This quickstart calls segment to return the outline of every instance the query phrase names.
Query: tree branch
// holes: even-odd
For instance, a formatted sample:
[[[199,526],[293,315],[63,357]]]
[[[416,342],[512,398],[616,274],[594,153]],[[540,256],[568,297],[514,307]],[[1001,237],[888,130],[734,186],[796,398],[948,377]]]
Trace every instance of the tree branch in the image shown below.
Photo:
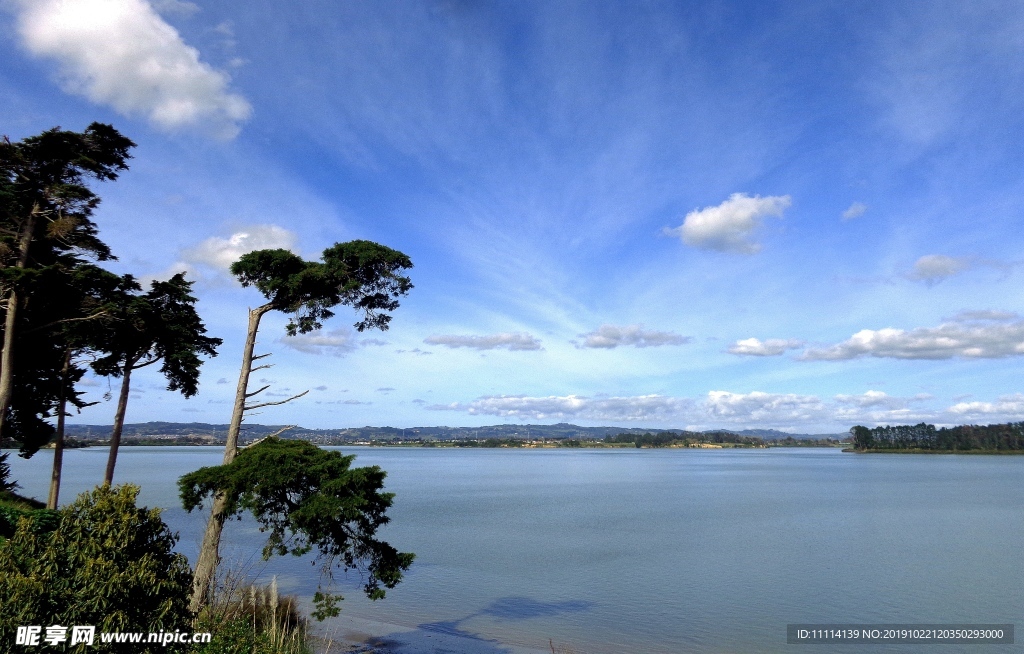
[[[261,355],[253,356],[252,359],[253,361],[268,357],[272,355],[272,351],[268,353],[262,354]]]
[[[52,327],[61,324],[86,321],[100,318],[109,314],[107,311],[100,311],[89,316],[76,318],[71,318],[59,320],[28,330],[23,331],[24,334],[32,333]]]
[[[265,369],[272,367],[273,367],[274,364],[265,364],[251,368],[250,369],[250,373],[256,371],[256,370]]]
[[[309,390],[307,390],[299,394],[280,401],[266,402],[253,405],[246,405],[243,407],[243,411],[247,411],[258,408],[269,406],[280,405],[292,401],[308,394]]]
[[[268,384],[259,389],[255,391],[250,393],[246,393],[244,397],[248,398],[256,395],[259,393],[264,391],[270,387],[270,385]]]
[[[276,437],[288,430],[294,429],[297,425],[289,425],[269,435],[262,438],[256,440],[240,448],[243,449],[247,447],[251,447],[267,439]]]

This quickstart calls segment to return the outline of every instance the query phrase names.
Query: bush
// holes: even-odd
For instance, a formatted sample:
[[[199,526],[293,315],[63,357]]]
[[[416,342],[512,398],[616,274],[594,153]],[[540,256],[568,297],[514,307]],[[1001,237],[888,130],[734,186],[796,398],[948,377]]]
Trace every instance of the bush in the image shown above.
[[[194,646],[190,654],[312,654],[306,643],[307,621],[299,615],[296,597],[278,595],[276,579],[268,586],[257,586],[229,574],[218,587],[212,602],[202,611],[197,621],[196,631],[210,632],[214,635],[210,643]]]
[[[138,508],[135,503],[139,488],[131,484],[113,488],[103,486],[82,495],[72,504],[58,511],[60,521],[54,532],[40,533],[27,518],[21,518],[11,539],[0,542],[0,634],[0,650],[13,651],[16,627],[26,625],[94,625],[97,633],[119,631],[144,632],[191,630],[191,616],[187,606],[192,574],[184,556],[171,551],[178,538],[161,519],[159,509]],[[131,652],[173,652],[173,647],[142,643],[131,645]],[[80,645],[71,651],[96,652],[115,647],[97,642],[91,647]]]

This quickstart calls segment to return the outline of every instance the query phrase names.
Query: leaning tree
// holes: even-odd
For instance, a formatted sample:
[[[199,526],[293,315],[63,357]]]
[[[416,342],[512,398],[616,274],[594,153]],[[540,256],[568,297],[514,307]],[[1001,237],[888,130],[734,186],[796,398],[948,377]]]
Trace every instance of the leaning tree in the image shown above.
[[[389,312],[399,307],[398,298],[406,295],[412,286],[409,278],[401,273],[413,266],[406,254],[369,241],[357,240],[334,245],[324,250],[320,261],[307,261],[283,248],[249,252],[232,265],[231,271],[243,285],[255,287],[268,301],[249,310],[247,335],[222,467],[230,466],[238,453],[238,438],[245,413],[256,408],[280,404],[295,399],[301,395],[279,401],[258,402],[250,400],[268,387],[249,392],[248,387],[250,373],[263,366],[252,367],[254,361],[267,355],[253,356],[261,317],[272,311],[279,311],[291,317],[285,329],[290,336],[320,329],[324,321],[334,315],[332,309],[340,305],[352,306],[363,318],[354,325],[358,331],[375,328],[386,330],[391,319]],[[240,488],[236,485],[226,487],[215,484],[206,488],[213,496],[213,506],[196,565],[191,596],[191,610],[198,611],[206,601],[219,561],[219,545],[225,518],[239,506]],[[240,506],[256,502],[250,498]],[[329,505],[319,504],[323,509],[329,511]]]
[[[28,285],[38,271],[54,264],[54,259],[63,254],[85,255],[100,261],[113,258],[108,247],[96,236],[96,227],[90,218],[100,199],[86,185],[86,179],[113,180],[127,167],[129,151],[135,144],[109,125],[93,123],[80,133],[55,128],[15,143],[4,137],[0,144],[0,295],[0,307],[5,312],[2,351],[0,358],[0,436],[2,436],[14,388],[15,358],[18,313],[25,307]]]
[[[130,391],[131,376],[133,371],[161,362],[160,373],[168,380],[167,391],[180,391],[185,398],[194,396],[198,390],[199,369],[202,363],[201,355],[216,356],[216,347],[222,343],[222,339],[205,336],[206,329],[195,308],[196,299],[191,293],[192,282],[186,281],[182,272],[165,281],[154,281],[146,294],[130,276],[124,276],[123,291],[114,298],[109,309],[111,319],[99,337],[98,350],[107,353],[93,362],[92,368],[98,374],[122,379],[103,483],[112,484]]]

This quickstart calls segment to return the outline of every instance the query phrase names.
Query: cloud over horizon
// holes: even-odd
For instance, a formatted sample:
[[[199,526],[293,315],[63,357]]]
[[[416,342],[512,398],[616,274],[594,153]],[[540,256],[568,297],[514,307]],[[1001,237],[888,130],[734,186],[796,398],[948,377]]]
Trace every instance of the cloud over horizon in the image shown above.
[[[814,429],[826,424],[843,431],[856,424],[875,426],[885,424],[928,422],[939,425],[961,424],[968,417],[1002,421],[1024,419],[1024,393],[1000,397],[996,402],[960,402],[944,409],[930,409],[921,405],[935,399],[924,393],[909,397],[891,396],[882,391],[870,390],[858,395],[840,394],[828,400],[812,395],[755,391],[744,393],[715,390],[695,399],[657,394],[617,397],[571,395],[539,397],[520,395],[483,396],[469,402],[426,405],[425,410],[462,412],[474,416],[485,415],[523,420],[558,420],[643,422],[656,423],[666,427],[702,430],[718,428],[745,429],[759,428]]]
[[[804,345],[804,341],[796,339],[767,339],[763,341],[756,338],[749,338],[736,341],[726,350],[732,354],[744,356],[778,356],[784,354],[787,350],[798,349]]]
[[[752,196],[742,193],[735,193],[719,205],[691,211],[685,216],[683,224],[676,228],[664,228],[664,234],[680,237],[685,244],[698,248],[744,254],[753,254],[761,251],[762,245],[752,240],[765,217],[782,217],[785,210],[791,206],[790,195],[762,197],[758,195]]]
[[[646,330],[641,324],[622,326],[603,324],[595,330],[579,336],[585,340],[577,348],[613,349],[622,346],[633,346],[637,348],[655,347],[669,345],[680,345],[688,343],[693,339],[673,332]]]
[[[1024,320],[993,319],[992,315],[1003,316],[1014,316],[997,312],[978,312],[973,319],[947,322],[932,328],[918,328],[910,330],[887,328],[877,330],[863,329],[847,340],[829,347],[817,349],[809,349],[799,358],[803,360],[848,360],[867,356],[881,358],[908,359],[993,359],[1024,355]]]
[[[442,345],[452,349],[464,347],[479,350],[506,349],[510,351],[533,351],[543,349],[540,340],[530,334],[518,333],[502,333],[484,336],[448,334],[432,335],[424,339],[424,343],[432,345]]]
[[[176,30],[162,19],[150,3],[140,0],[15,0],[14,7],[20,7],[18,30],[25,48],[34,56],[55,59],[59,64],[61,85],[65,91],[88,98],[92,102],[109,105],[123,115],[143,117],[162,130],[189,128],[208,129],[219,138],[233,138],[253,111],[245,97],[228,90],[229,76],[201,61],[198,50],[186,44]],[[160,4],[166,11],[182,13],[198,7],[191,3],[165,1]]]

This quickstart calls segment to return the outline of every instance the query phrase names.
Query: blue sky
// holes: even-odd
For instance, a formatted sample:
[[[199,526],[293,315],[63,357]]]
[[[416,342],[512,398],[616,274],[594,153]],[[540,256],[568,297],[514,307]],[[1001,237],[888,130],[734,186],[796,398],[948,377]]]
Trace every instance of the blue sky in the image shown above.
[[[260,350],[273,352],[275,367],[258,374],[278,397],[308,389],[309,395],[251,420],[311,427],[473,425],[520,421],[692,428],[778,428],[798,432],[836,432],[857,424],[928,422],[951,424],[1024,420],[1024,389],[1018,373],[1024,354],[1024,229],[1024,5],[1010,2],[479,2],[468,0],[393,2],[182,0],[5,0],[0,6],[0,127],[15,140],[57,125],[78,130],[95,120],[111,123],[138,143],[130,172],[100,188],[99,230],[120,259],[111,269],[154,280],[187,269],[211,334],[225,339],[219,356],[205,364],[199,395],[189,401],[166,391],[155,372],[138,376],[127,420],[228,422],[248,308],[262,299],[229,279],[226,265],[251,248],[285,247],[312,259],[333,242],[369,238],[411,256],[414,287],[386,333],[354,333],[347,309],[309,338],[285,339],[280,315],[265,319]],[[114,405],[107,401],[76,416],[75,422],[109,423]],[[100,400],[109,380],[89,378],[87,390]]]

